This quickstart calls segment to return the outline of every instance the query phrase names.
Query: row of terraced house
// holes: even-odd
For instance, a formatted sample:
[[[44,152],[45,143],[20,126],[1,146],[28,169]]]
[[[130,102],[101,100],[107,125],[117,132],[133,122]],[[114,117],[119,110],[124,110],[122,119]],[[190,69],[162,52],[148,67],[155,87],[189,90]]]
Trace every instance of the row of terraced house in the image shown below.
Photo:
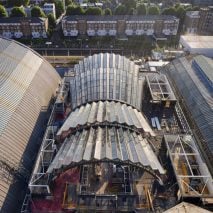
[[[128,36],[141,35],[161,35],[163,36],[176,35],[178,30],[179,19],[173,16],[165,15],[157,15],[135,16],[137,15],[122,16],[116,15],[118,16],[69,16],[65,17],[62,21],[62,28],[64,36],[70,36],[72,37],[80,35],[97,36],[111,36],[124,35]]]
[[[80,35],[97,36],[118,36],[122,35],[127,36],[142,35],[155,36],[159,36],[163,37],[177,34],[179,22],[179,19],[173,16],[162,15],[150,16],[152,15],[142,16],[128,15],[130,16],[67,16],[62,19],[62,29],[64,36],[68,36],[75,37]],[[32,18],[11,17],[9,18],[0,18],[0,36],[11,38],[31,37],[34,38],[47,38],[48,22],[47,18]]]
[[[0,36],[2,36],[8,38],[20,38],[24,37],[41,38],[47,38],[48,23],[48,19],[46,18],[41,18],[33,17],[29,18],[23,17],[12,17],[8,18],[0,18]]]

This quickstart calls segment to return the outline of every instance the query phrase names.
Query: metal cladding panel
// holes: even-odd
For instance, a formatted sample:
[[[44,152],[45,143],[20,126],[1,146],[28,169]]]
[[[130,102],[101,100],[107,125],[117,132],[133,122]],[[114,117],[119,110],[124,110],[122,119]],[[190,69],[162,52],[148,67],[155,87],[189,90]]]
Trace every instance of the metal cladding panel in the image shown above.
[[[206,83],[201,81],[201,80],[192,66],[191,62],[184,58],[179,58],[181,59],[174,60],[171,65],[167,66],[168,73],[175,83],[176,86],[183,98],[194,119],[204,138],[208,147],[211,151],[213,153],[213,114],[213,98],[212,94],[208,89],[205,84]]]
[[[28,48],[13,41],[5,39],[0,39],[0,157],[6,160],[8,164],[12,166],[22,164],[26,169],[30,169],[36,156],[35,149],[38,145],[37,141],[29,141],[40,137],[41,133],[43,130],[43,125],[38,125],[37,122],[41,122],[39,116],[43,107],[48,106],[50,100],[54,94],[59,82],[60,78],[52,66],[41,57]],[[1,199],[0,206],[7,212],[11,212],[6,208],[11,207],[11,204],[15,201],[12,199],[17,199],[17,194],[11,195],[15,191],[7,193],[10,186],[10,181],[6,185],[0,179],[0,183],[3,187],[0,194]],[[5,196],[8,199],[5,201]]]
[[[129,161],[137,165],[146,166],[158,171],[162,174],[164,171],[148,142],[144,139],[137,133],[124,128],[106,127],[99,127],[95,128],[91,127],[90,129],[85,129],[82,131],[77,131],[74,135],[76,137],[70,136],[72,137],[66,139],[60,148],[53,161],[50,165],[47,172],[50,173],[54,170],[60,169],[65,166],[76,165],[76,163],[81,163],[82,161],[105,160],[112,160]]]
[[[74,79],[70,82],[72,105],[73,109],[83,104],[94,101],[103,100],[116,100],[125,102],[139,109],[140,109],[141,105],[141,95],[142,89],[140,81],[142,81],[138,77],[138,66],[128,59],[122,56],[107,53],[101,54],[92,56],[85,58],[74,67],[75,75]]]
[[[74,128],[80,125],[93,124],[105,122],[112,123],[110,122],[115,122],[120,124],[124,124],[128,126],[132,126],[136,128],[144,130],[145,132],[149,132],[153,137],[155,135],[142,113],[135,109],[131,106],[117,102],[117,103],[113,101],[112,102],[106,101],[101,101],[97,102],[94,102],[90,104],[86,104],[85,106],[81,106],[80,108],[77,108],[71,113],[57,133],[57,135],[61,135],[64,131],[68,131],[70,128]]]

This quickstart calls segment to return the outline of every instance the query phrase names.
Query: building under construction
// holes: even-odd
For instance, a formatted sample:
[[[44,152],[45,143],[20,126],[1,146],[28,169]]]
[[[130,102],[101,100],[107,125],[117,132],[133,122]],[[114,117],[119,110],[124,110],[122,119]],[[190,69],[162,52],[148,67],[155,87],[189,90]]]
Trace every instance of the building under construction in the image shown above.
[[[212,177],[201,155],[191,129],[166,76],[158,73],[153,74],[139,73],[139,67],[132,61],[123,56],[105,53],[87,57],[74,66],[73,70],[66,74],[57,92],[58,96],[55,102],[31,178],[29,184],[29,190],[22,208],[22,212],[42,213],[51,212],[142,212],[157,211],[162,212],[174,206],[183,199],[192,202],[198,202],[202,205],[210,204],[213,194]]]

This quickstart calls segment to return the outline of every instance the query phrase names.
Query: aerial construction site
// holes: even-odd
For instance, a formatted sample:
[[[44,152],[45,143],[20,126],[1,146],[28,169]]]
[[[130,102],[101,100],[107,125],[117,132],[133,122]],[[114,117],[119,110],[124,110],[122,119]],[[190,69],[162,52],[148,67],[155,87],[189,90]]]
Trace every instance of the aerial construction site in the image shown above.
[[[172,82],[165,72],[158,72],[140,71],[140,67],[126,57],[114,54],[100,53],[83,59],[66,73],[57,90],[57,96],[52,105],[52,110],[47,127],[28,186],[29,190],[22,207],[22,212],[42,213],[53,212],[163,212],[173,207],[182,201],[198,204],[205,208],[209,208],[213,201],[213,192],[212,177],[198,146],[196,137],[190,127],[185,111],[182,107],[179,94]]]

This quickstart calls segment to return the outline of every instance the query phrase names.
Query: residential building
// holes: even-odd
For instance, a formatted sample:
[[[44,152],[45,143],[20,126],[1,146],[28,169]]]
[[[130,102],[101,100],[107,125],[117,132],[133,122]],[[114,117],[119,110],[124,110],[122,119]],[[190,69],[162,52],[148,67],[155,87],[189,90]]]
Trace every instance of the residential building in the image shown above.
[[[16,17],[12,17],[8,18],[0,18],[0,35],[7,38],[19,38],[23,37],[42,38],[47,38],[48,21],[47,18],[40,18],[34,17],[30,18]]]
[[[76,36],[80,35],[97,36],[109,36],[124,35],[128,36],[139,35],[162,35],[167,36],[172,35],[176,35],[177,33],[179,23],[179,19],[173,16],[160,15],[158,16],[140,16],[131,15],[127,16],[69,16],[65,17],[62,21],[62,28],[64,36]]]
[[[198,33],[198,27],[200,18],[200,14],[199,11],[187,11],[186,14],[184,23],[184,27],[186,32],[191,34],[195,34]]]
[[[103,7],[103,3],[99,2],[95,2],[97,3],[80,3],[80,6],[85,9],[89,8],[90,7],[101,7],[99,8]]]
[[[213,5],[213,0],[192,0],[192,4],[195,6],[198,6],[196,5],[201,6],[209,6]]]
[[[199,29],[199,33],[202,34],[213,35],[213,6],[208,6],[210,7],[202,8],[201,7],[200,14]]]
[[[56,13],[55,4],[53,3],[46,3],[42,6],[44,7],[42,8],[45,14],[47,15],[51,13],[51,15],[52,13],[55,19],[56,17]]]
[[[56,90],[60,81],[60,77],[54,68],[43,58],[34,51],[23,45],[9,39],[4,38],[0,38],[0,95],[1,99],[0,110],[0,180],[0,213],[8,213],[19,212],[26,192],[26,183],[27,183],[39,149],[44,130],[43,128],[46,124],[46,116],[48,116],[48,106],[51,99],[56,94]]]

